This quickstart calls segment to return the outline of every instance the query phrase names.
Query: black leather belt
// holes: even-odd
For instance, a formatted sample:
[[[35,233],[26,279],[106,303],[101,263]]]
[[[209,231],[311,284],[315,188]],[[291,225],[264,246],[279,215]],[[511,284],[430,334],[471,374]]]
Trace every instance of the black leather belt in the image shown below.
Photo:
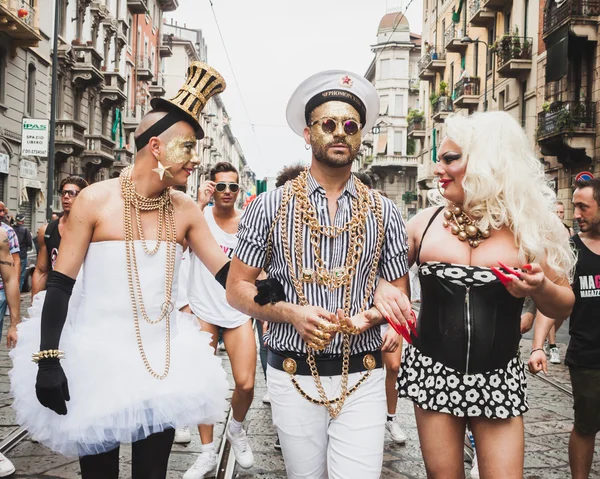
[[[310,368],[307,363],[305,354],[301,354],[289,352],[283,353],[268,349],[267,363],[274,368],[292,374],[307,376],[311,375]],[[381,351],[371,351],[350,356],[349,363],[349,373],[363,372],[382,367],[382,360]],[[331,376],[338,376],[342,374],[342,362],[343,360],[341,356],[328,356],[320,355],[315,357],[317,368],[319,375],[324,377]]]

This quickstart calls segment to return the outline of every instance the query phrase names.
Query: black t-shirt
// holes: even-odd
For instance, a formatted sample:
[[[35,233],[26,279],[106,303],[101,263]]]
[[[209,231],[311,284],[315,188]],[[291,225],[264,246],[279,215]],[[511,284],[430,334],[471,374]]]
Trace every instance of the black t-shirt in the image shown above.
[[[45,230],[44,239],[45,245],[47,250],[48,258],[48,263],[53,271],[57,259],[59,246],[61,241],[61,236],[59,230],[59,224],[60,218],[49,223]]]
[[[577,234],[570,238],[578,252],[578,259],[575,272],[574,282],[572,286],[576,299],[570,319],[569,332],[571,336],[566,356],[565,363],[569,366],[585,368],[600,368],[600,256],[588,249]]]

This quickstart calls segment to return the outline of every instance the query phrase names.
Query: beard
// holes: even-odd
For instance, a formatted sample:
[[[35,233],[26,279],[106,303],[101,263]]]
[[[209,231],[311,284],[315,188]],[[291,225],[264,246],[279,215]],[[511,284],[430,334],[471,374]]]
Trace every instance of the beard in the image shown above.
[[[342,168],[351,164],[355,160],[358,153],[358,148],[353,147],[353,145],[342,139],[334,139],[332,143],[323,144],[319,142],[312,142],[311,146],[313,150],[313,154],[316,160],[327,166],[335,168]],[[336,144],[343,144],[349,149],[344,153],[340,154],[333,153],[330,149],[331,146]]]

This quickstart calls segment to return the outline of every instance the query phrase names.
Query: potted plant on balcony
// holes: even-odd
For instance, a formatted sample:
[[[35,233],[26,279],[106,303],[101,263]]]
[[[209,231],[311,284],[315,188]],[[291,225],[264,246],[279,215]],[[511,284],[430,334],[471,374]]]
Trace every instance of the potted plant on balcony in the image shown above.
[[[530,41],[526,38],[523,41],[521,58],[527,60],[531,59],[532,57],[532,45]]]
[[[413,125],[414,130],[423,130],[424,112],[416,109],[409,109],[407,117],[407,121],[409,125]]]

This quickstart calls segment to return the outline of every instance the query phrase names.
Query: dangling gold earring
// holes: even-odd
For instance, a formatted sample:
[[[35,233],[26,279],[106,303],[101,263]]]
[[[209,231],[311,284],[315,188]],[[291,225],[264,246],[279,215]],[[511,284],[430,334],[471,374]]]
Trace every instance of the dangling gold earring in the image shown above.
[[[157,159],[158,166],[152,170],[152,171],[157,173],[159,175],[161,182],[166,174],[167,178],[173,178],[173,175],[167,170],[172,167],[171,166],[167,166],[167,167],[163,166],[161,162]]]

